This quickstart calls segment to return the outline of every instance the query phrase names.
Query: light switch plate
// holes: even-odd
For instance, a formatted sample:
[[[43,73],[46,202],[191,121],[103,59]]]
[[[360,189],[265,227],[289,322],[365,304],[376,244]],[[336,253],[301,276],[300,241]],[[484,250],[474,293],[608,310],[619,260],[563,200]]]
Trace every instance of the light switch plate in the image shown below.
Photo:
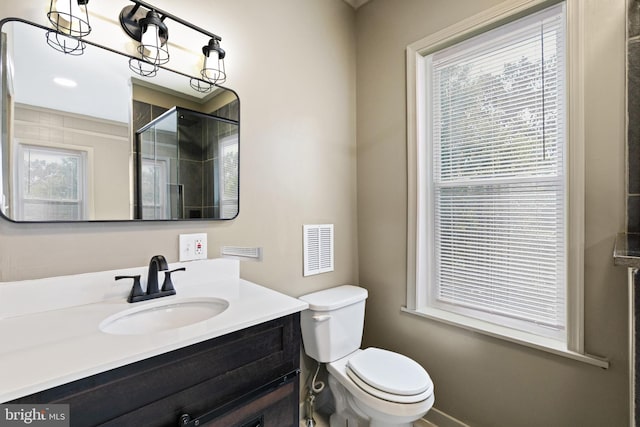
[[[186,261],[203,259],[207,259],[207,233],[197,233],[195,234],[179,234],[179,261]]]

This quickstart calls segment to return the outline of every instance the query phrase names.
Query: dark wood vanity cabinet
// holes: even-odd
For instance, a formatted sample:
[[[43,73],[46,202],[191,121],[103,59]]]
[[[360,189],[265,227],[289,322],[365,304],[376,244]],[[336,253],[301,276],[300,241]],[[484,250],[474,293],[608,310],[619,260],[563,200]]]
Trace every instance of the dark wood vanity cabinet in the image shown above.
[[[70,405],[71,426],[176,426],[247,427],[282,427],[298,425],[300,335],[299,328],[299,313],[290,315],[147,359],[18,399],[9,403],[64,403]]]

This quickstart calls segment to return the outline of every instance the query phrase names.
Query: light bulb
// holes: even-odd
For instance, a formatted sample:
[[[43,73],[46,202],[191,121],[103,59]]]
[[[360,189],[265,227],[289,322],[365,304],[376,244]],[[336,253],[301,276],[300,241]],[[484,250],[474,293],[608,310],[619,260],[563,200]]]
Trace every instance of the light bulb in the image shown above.
[[[216,81],[220,78],[219,61],[219,53],[215,50],[210,50],[208,56],[205,56],[204,67],[202,71],[203,77],[211,81]]]
[[[159,47],[161,42],[158,35],[159,30],[157,26],[153,24],[148,24],[146,31],[142,35],[140,48],[144,49],[144,52],[140,52],[152,62],[155,62],[159,55]]]
[[[154,64],[159,65],[166,64],[169,60],[169,56],[168,47],[166,41],[166,27],[161,28],[163,25],[158,18],[156,23],[153,19],[149,19],[147,23],[143,27],[144,31],[141,36],[141,41],[138,50],[142,57],[144,59]]]
[[[86,6],[78,4],[78,0],[55,0],[55,6],[47,14],[51,22],[56,30],[62,33],[76,37],[82,37],[88,35],[91,30],[88,19],[88,15],[86,10]]]
[[[82,12],[79,5],[77,0],[56,0],[56,11],[63,16],[60,17],[68,22],[71,17],[79,17]]]

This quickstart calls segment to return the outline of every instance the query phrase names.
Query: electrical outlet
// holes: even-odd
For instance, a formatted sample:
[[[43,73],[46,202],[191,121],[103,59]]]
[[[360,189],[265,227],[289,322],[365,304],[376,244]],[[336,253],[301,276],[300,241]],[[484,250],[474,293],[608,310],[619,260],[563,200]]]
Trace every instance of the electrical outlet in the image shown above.
[[[204,254],[206,250],[206,245],[204,244],[202,239],[198,238],[195,239],[194,249],[195,255],[200,255],[200,256]]]
[[[196,234],[179,234],[179,261],[186,261],[202,259],[207,259],[207,234],[203,233]]]

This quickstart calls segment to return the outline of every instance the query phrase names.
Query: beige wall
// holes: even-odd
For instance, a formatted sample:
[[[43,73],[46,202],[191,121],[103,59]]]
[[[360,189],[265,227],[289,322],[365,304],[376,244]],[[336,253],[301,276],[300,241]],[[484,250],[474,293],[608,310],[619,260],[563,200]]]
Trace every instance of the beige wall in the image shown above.
[[[586,147],[585,336],[587,352],[608,357],[612,367],[606,370],[399,312],[406,295],[406,151],[405,46],[496,4],[496,0],[374,0],[357,11],[358,242],[360,283],[371,291],[367,307],[365,344],[385,347],[408,354],[425,366],[435,382],[436,407],[474,426],[628,426],[628,384],[626,271],[612,266],[612,250],[615,233],[624,230],[624,156],[625,0],[584,0],[586,25],[584,44],[586,59]]]
[[[132,83],[132,99],[138,101],[162,107],[168,109],[178,106],[196,111],[201,111],[201,104],[187,99],[184,97],[175,96],[175,95],[138,84],[139,79],[135,79]]]
[[[178,233],[208,232],[209,257],[218,257],[221,245],[259,246],[263,248],[263,262],[241,264],[242,277],[295,296],[332,285],[357,282],[355,115],[355,12],[341,0],[304,1],[294,0],[194,0],[187,2],[175,0],[153,0],[153,4],[222,36],[226,52],[227,86],[237,91],[241,104],[241,185],[239,217],[232,221],[140,224],[136,223],[110,223],[63,225],[22,225],[0,220],[0,281],[6,281],[145,265],[153,254],[164,254],[170,262],[178,260]],[[302,278],[302,226],[306,223],[335,223],[336,272]],[[0,17],[18,16],[46,24],[47,1],[31,0],[20,2],[0,2]],[[116,15],[105,17],[92,17],[96,33],[109,23],[114,34],[121,34]],[[194,39],[194,50],[199,51],[204,42]],[[94,7],[109,7],[117,1],[110,0]],[[120,8],[131,3],[122,0]]]
[[[402,351],[427,367],[436,385],[436,407],[476,426],[594,426],[627,424],[626,272],[612,267],[611,254],[614,234],[624,229],[624,0],[586,0],[587,172],[585,273],[586,281],[586,347],[589,352],[610,358],[612,367],[605,370],[400,313],[405,300],[406,158],[404,48],[410,43],[497,3],[497,0],[373,0],[356,13],[341,0],[191,0],[157,0],[152,3],[223,36],[223,46],[227,51],[227,85],[238,92],[241,102],[241,205],[239,217],[235,221],[142,224],[134,223],[59,225],[20,225],[0,220],[0,280],[5,281],[144,265],[152,254],[163,253],[171,261],[178,260],[177,234],[187,232],[208,232],[210,257],[216,257],[221,245],[263,246],[264,262],[242,264],[242,276],[294,296],[341,283],[361,283],[369,289],[365,343]],[[336,227],[336,272],[302,278],[302,227],[303,223],[334,223]],[[0,16],[18,16],[45,23],[46,1],[0,2]],[[356,122],[356,79],[358,116]]]

